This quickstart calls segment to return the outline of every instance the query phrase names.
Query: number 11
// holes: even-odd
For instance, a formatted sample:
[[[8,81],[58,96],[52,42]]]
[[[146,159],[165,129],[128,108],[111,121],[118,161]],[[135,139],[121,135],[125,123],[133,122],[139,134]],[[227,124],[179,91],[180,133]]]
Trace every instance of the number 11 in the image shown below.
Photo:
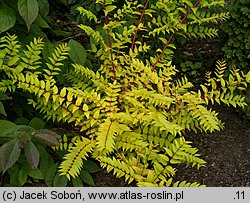
[[[245,196],[244,191],[241,192],[239,191],[236,192],[237,198],[238,199],[243,199],[244,201]]]

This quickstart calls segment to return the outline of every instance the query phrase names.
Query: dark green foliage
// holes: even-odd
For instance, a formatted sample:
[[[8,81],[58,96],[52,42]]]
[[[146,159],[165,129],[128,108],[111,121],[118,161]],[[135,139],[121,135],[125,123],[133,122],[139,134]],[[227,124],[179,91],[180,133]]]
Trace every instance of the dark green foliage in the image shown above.
[[[33,168],[29,165],[24,157],[24,156],[21,155],[18,161],[10,168],[9,168],[7,172],[10,178],[9,181],[4,182],[4,186],[13,186],[11,187],[27,185],[31,184],[31,185],[43,179],[42,174],[39,168]]]
[[[22,186],[29,183],[32,179],[33,182],[37,180],[43,179],[42,173],[40,169],[39,163],[41,167],[41,160],[44,159],[44,153],[41,153],[41,149],[46,152],[44,144],[51,146],[59,145],[58,139],[58,135],[50,130],[42,129],[45,124],[40,118],[34,118],[26,124],[28,125],[18,125],[7,120],[0,120],[0,140],[1,144],[0,149],[0,173],[1,171],[3,176],[7,170],[10,177],[10,182],[5,184],[11,184],[8,186]]]
[[[0,33],[10,30],[12,28],[17,31],[21,29],[26,32],[32,32],[31,27],[33,24],[37,26],[33,27],[33,31],[38,31],[37,27],[38,28],[42,28],[46,27],[49,28],[49,26],[45,20],[46,16],[47,16],[49,11],[49,7],[48,0],[10,0],[12,1],[6,0],[2,0],[0,3],[0,10],[1,22]],[[26,30],[22,28],[26,27]]]
[[[231,68],[234,66],[241,68],[245,72],[250,70],[250,0],[231,0],[228,6],[228,10],[230,13],[231,18],[228,20],[222,23],[222,28],[228,35],[226,40],[225,45],[222,50],[224,51],[226,58]],[[248,105],[243,110],[243,112],[239,111],[241,115],[245,118],[250,119],[250,88],[243,94],[246,98],[246,102]]]
[[[26,158],[31,168],[37,168],[40,160],[40,155],[38,150],[34,142],[40,141],[48,145],[53,146],[59,145],[59,142],[57,141],[58,135],[52,131],[46,130],[36,130],[30,126],[22,125],[17,125],[9,121],[5,120],[0,120],[0,138],[10,140],[3,144],[0,148],[1,153],[0,157],[1,165],[1,170],[4,174],[10,167],[12,167],[19,158],[22,148]],[[38,128],[40,120],[33,119],[30,123]]]
[[[223,23],[222,22],[222,27],[224,31],[228,34],[228,39],[225,44],[223,50],[228,61],[231,66],[235,65],[240,68],[242,68],[246,70],[250,70],[250,13],[250,0],[231,0],[228,6],[228,10],[230,14],[231,18]]]
[[[201,62],[197,62],[193,63],[192,61],[187,61],[185,62],[180,64],[181,70],[184,74],[195,76],[198,76],[199,72],[204,71],[203,69],[202,71],[202,64]]]
[[[5,139],[10,139],[10,141],[6,141],[0,148],[0,169],[4,174],[6,170],[10,177],[15,177],[10,179],[9,186],[21,186],[29,184],[34,184],[35,182],[42,181],[44,185],[58,187],[70,185],[77,186],[82,186],[85,184],[93,186],[94,182],[93,178],[91,174],[99,171],[100,169],[95,162],[88,160],[85,161],[83,169],[79,178],[73,179],[70,181],[64,176],[60,176],[58,172],[58,163],[52,158],[55,154],[48,153],[45,147],[42,143],[52,146],[59,146],[58,135],[51,131],[43,129],[37,130],[27,126],[15,124],[6,120],[0,120],[0,139],[1,143]],[[44,122],[38,118],[34,118],[28,124],[37,128],[42,127]],[[67,153],[65,150],[63,154]]]

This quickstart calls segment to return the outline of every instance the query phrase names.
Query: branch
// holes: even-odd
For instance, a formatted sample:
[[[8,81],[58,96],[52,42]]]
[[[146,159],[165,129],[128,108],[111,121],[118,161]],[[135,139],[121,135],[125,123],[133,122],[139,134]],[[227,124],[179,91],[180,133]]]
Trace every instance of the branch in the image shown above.
[[[152,70],[153,72],[157,64],[161,59],[162,55],[172,40],[174,36],[177,31],[178,30],[175,30],[170,37],[164,47],[162,51],[158,57],[155,63],[153,65]],[[197,2],[193,6],[187,13],[183,18],[179,24],[178,27],[179,27],[183,24],[186,19],[190,14],[192,12],[192,8],[194,8],[198,7],[198,3],[199,4],[201,0],[197,0]]]
[[[111,63],[112,71],[114,75],[114,80],[116,80],[116,72],[113,60],[113,58],[112,45],[109,31],[108,29],[106,30],[108,37],[108,42],[110,49]],[[108,18],[105,14],[105,24],[108,24],[109,22]],[[104,6],[104,10],[106,10],[106,0],[105,0],[103,6]]]
[[[135,42],[139,29],[139,26],[142,20],[145,13],[147,7],[150,0],[147,0],[145,4],[144,8],[142,12],[137,26],[136,33],[135,32],[134,37],[132,42],[132,46],[131,47],[133,51],[135,44]]]

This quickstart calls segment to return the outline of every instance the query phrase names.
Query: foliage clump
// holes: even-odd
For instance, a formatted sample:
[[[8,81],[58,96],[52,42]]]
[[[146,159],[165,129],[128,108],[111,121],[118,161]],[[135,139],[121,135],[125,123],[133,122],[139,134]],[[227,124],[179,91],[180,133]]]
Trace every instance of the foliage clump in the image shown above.
[[[241,1],[232,0],[227,7],[230,14],[230,19],[222,23],[222,29],[226,32],[227,36],[225,41],[225,45],[222,50],[223,50],[227,61],[230,67],[235,66],[239,67],[242,70],[246,72],[249,71],[250,63],[250,37],[249,39],[250,31],[250,1],[246,0],[239,0]],[[250,100],[250,92],[249,87],[244,94],[246,98],[246,102],[248,105],[243,109],[244,113],[240,111],[243,117],[249,119],[250,117],[250,106],[249,108]]]
[[[226,32],[228,36],[228,40],[227,40],[223,50],[228,61],[229,61],[230,65],[235,65],[244,69],[249,70],[250,60],[250,37],[249,39],[250,31],[250,1],[246,0],[242,0],[238,1],[237,0],[233,0],[229,3],[228,8],[228,10],[230,14],[230,19],[222,23],[222,27],[225,32]]]

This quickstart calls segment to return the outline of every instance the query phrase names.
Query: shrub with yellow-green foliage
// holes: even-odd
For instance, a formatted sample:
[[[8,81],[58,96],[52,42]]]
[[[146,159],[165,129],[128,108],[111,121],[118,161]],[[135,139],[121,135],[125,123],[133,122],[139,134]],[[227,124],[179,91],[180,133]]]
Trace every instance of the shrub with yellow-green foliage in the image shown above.
[[[146,29],[139,23],[138,27],[127,25],[121,21],[124,13],[132,15],[135,9],[143,7],[127,0],[123,10],[119,10],[111,1],[96,1],[103,4],[106,21],[103,27],[107,32],[107,41],[99,31],[85,25],[79,25],[91,38],[94,42],[90,51],[95,53],[97,58],[102,62],[98,70],[94,71],[82,65],[74,64],[72,69],[66,76],[67,85],[62,87],[58,85],[55,77],[63,67],[62,61],[66,59],[69,49],[66,44],[59,45],[52,54],[46,67],[40,72],[41,54],[43,47],[42,39],[36,39],[27,46],[26,50],[20,48],[15,36],[6,36],[0,39],[0,69],[4,77],[0,83],[0,92],[13,91],[17,88],[32,93],[35,98],[29,98],[29,103],[45,114],[48,119],[71,123],[79,127],[82,135],[69,150],[60,166],[60,173],[69,177],[76,177],[83,166],[83,159],[91,157],[98,161],[108,172],[112,171],[118,177],[124,177],[128,183],[136,181],[138,186],[199,186],[199,183],[180,182],[174,179],[179,164],[199,168],[205,166],[206,162],[201,157],[196,148],[192,146],[190,141],[186,140],[185,136],[189,131],[202,132],[212,132],[223,129],[223,125],[214,110],[208,108],[208,104],[219,103],[242,107],[246,105],[243,97],[237,94],[238,90],[243,90],[250,81],[250,72],[246,75],[238,70],[232,70],[228,78],[223,78],[226,65],[223,61],[217,63],[215,74],[208,73],[206,83],[201,85],[198,91],[193,90],[193,85],[186,77],[178,78],[177,70],[167,55],[163,54],[165,47],[160,54],[147,59],[140,59],[140,54],[147,52],[150,48],[147,44],[136,40],[137,33],[139,28],[150,35],[156,28]],[[98,23],[93,14],[79,7],[79,11]],[[153,18],[154,9],[149,9],[143,11]],[[174,35],[180,29],[185,33],[184,25],[173,31]],[[115,28],[123,26],[122,34]],[[159,6],[166,7],[160,2],[171,2],[169,1],[158,1]],[[167,48],[171,40],[164,40]],[[200,1],[192,6],[192,10],[198,6]],[[192,11],[186,10],[187,14],[185,20]],[[107,17],[112,12],[112,21]],[[202,1],[207,7],[208,1]],[[184,5],[179,11],[184,12]]]

